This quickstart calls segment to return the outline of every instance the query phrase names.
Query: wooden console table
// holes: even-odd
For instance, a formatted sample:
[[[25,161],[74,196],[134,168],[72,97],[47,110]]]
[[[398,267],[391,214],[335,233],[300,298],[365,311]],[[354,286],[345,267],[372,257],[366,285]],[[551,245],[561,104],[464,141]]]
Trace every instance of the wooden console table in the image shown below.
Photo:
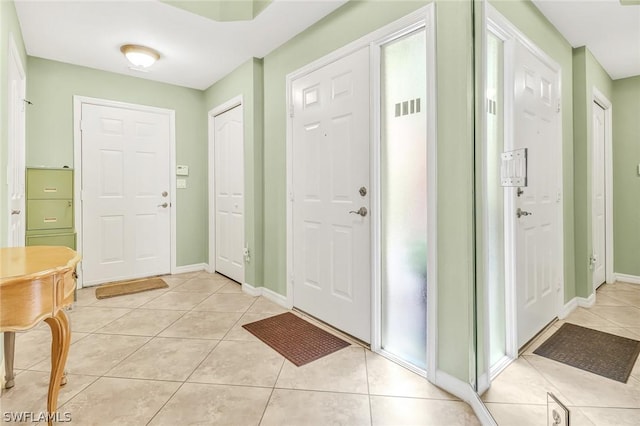
[[[30,246],[32,247],[0,248],[0,332],[4,332],[4,346],[7,388],[14,386],[13,360],[14,356],[15,332],[27,330],[35,326],[42,320],[46,321],[52,331],[52,343],[51,352],[52,364],[47,402],[47,411],[51,414],[56,412],[58,395],[62,380],[71,337],[70,332],[69,321],[63,309],[73,303],[76,284],[75,268],[80,259],[80,255],[70,248],[54,246]]]

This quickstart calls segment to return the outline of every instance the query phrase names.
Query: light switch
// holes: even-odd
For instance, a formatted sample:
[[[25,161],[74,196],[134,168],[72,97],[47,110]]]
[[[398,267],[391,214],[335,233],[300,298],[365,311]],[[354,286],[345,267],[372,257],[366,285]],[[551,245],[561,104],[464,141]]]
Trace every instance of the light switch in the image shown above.
[[[187,184],[186,179],[177,179],[176,181],[176,185],[178,189],[183,189],[187,188]]]
[[[181,176],[188,176],[189,174],[189,167],[186,165],[177,165],[176,175]]]

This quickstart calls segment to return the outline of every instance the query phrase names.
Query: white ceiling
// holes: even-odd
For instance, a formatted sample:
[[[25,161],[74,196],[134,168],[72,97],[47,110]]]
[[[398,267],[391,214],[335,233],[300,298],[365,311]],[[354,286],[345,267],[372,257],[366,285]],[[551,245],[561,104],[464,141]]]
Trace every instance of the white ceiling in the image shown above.
[[[204,90],[251,57],[263,57],[282,44],[343,4],[347,0],[276,0],[252,21],[217,22],[155,0],[16,0],[16,7],[28,55]],[[616,0],[533,0],[534,3],[565,37],[574,48],[586,45],[613,79],[640,75],[640,5],[623,6]],[[161,59],[146,72],[131,70],[128,63],[119,51],[120,45],[129,43],[146,45],[160,51]]]
[[[640,75],[640,4],[622,6],[618,0],[532,0],[537,7],[564,36],[573,47],[586,46],[607,72],[612,79],[616,79]]]
[[[252,57],[264,57],[270,52],[343,4],[347,0],[275,0],[252,21],[217,22],[155,0],[75,0],[15,0],[16,8],[28,55],[199,89],[205,89]],[[158,50],[162,58],[146,72],[131,70],[128,63],[119,50],[121,44],[141,44]]]

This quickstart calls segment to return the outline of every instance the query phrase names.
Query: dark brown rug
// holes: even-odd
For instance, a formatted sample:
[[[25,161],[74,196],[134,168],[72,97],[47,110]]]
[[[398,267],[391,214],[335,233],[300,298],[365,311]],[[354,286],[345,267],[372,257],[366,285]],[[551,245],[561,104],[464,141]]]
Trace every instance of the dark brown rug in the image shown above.
[[[345,341],[289,312],[244,325],[243,327],[286,358],[298,367],[330,354],[351,345]]]
[[[169,285],[160,278],[145,278],[142,279],[105,284],[96,288],[95,295],[97,299],[101,299],[124,295],[132,294],[141,292],[151,290],[169,287]]]
[[[640,341],[614,335],[568,323],[564,323],[556,332],[534,351],[534,353],[571,366],[621,382],[626,383],[640,352]]]

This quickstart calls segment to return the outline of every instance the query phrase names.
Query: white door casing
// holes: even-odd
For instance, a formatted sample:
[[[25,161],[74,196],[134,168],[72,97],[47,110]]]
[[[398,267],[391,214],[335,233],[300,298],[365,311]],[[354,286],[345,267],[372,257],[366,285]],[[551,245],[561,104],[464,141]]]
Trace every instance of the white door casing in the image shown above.
[[[512,149],[528,148],[528,185],[522,188],[522,195],[516,196],[516,188],[507,189],[514,208],[508,214],[515,215],[518,208],[525,214],[515,220],[515,276],[517,319],[517,343],[519,348],[541,330],[558,315],[563,273],[562,269],[561,230],[560,221],[562,185],[561,158],[559,73],[550,67],[520,41],[516,41],[514,47],[514,89],[513,134]]]
[[[593,143],[592,173],[592,246],[593,288],[594,290],[606,281],[606,229],[605,196],[605,142],[606,138],[605,115],[605,110],[597,103],[593,101],[592,106],[593,135],[592,139]]]
[[[213,117],[214,137],[214,163],[215,213],[215,270],[228,277],[240,283],[244,283],[244,154],[243,131],[243,107],[239,105]]]
[[[7,156],[7,167],[6,171],[8,188],[8,236],[7,247],[18,247],[25,246],[25,141],[26,75],[13,36],[10,34],[9,41],[7,75],[8,84],[7,97],[7,133],[8,139]]]
[[[360,187],[370,189],[369,104],[369,48],[365,47],[294,80],[291,87],[293,107],[292,130],[292,208],[293,230],[293,300],[294,306],[366,342],[371,341],[371,247],[370,216],[354,213],[363,208],[370,210],[369,195],[359,195]]]
[[[171,216],[175,207],[172,202],[171,162],[172,119],[168,113],[146,111],[122,107],[82,103],[81,112],[82,149],[81,154],[82,178],[81,182],[83,279],[85,285],[170,273],[171,268],[172,236]]]

